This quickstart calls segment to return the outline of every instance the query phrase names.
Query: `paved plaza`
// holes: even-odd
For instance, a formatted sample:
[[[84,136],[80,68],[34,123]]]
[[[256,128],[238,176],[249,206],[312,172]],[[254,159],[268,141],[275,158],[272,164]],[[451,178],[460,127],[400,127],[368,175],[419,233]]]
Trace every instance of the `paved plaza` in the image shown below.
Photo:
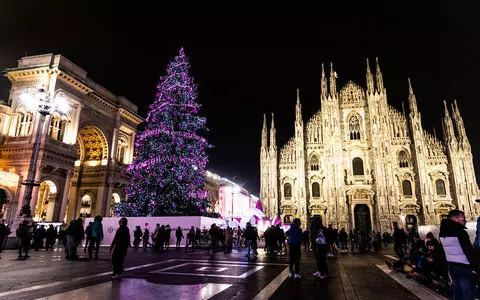
[[[329,279],[320,281],[311,275],[315,272],[315,261],[311,252],[302,252],[301,271],[302,279],[294,280],[288,278],[288,257],[267,257],[261,248],[259,257],[255,260],[246,258],[244,249],[228,254],[220,252],[213,254],[201,249],[194,253],[185,253],[184,249],[171,249],[163,253],[130,249],[126,261],[125,277],[120,280],[111,280],[111,259],[107,248],[102,248],[99,260],[88,260],[86,253],[79,249],[80,258],[77,262],[64,260],[63,248],[58,248],[53,251],[32,251],[29,260],[16,260],[17,252],[10,250],[3,251],[0,261],[0,299],[52,299],[139,299],[143,300],[156,299],[293,299],[297,300],[310,299],[396,299],[406,300],[421,299],[445,299],[400,274],[393,273],[385,267],[385,260],[393,261],[393,257],[388,249],[378,253],[340,255],[336,258],[329,259]]]

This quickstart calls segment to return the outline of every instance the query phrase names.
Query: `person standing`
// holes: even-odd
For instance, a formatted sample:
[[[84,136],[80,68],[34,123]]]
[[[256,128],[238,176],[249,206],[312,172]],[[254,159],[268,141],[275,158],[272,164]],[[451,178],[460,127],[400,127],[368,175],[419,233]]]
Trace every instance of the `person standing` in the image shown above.
[[[2,253],[4,249],[4,241],[8,236],[11,232],[10,233],[10,228],[6,225],[5,224],[5,219],[1,219],[0,222],[0,253]]]
[[[90,221],[85,230],[86,243],[85,241],[84,253],[85,252],[86,252],[88,248],[89,244],[90,241],[91,243],[92,226],[93,223],[91,222]]]
[[[394,231],[393,234],[394,246],[394,250],[398,257],[401,259],[405,256],[404,247],[404,245],[406,241],[407,236],[404,230],[399,228],[398,226],[398,222],[393,222]]]
[[[451,299],[474,300],[475,280],[473,269],[473,252],[472,245],[465,227],[466,221],[464,212],[456,209],[449,212],[448,218],[442,221],[440,227],[440,240],[444,249],[450,275],[452,282],[452,290]]]
[[[26,258],[31,257],[27,254],[30,248],[30,240],[31,238],[29,228],[30,227],[27,220],[23,220],[23,222],[22,222],[17,230],[17,236],[19,239],[20,243],[18,259]],[[24,251],[24,255],[22,255],[23,253]]]
[[[98,253],[99,253],[100,242],[104,239],[102,221],[103,220],[102,216],[99,215],[94,218],[94,221],[92,225],[92,233],[89,248],[89,257],[90,259],[94,257],[92,257],[93,247],[95,247],[95,260],[99,259]]]
[[[165,229],[165,235],[164,242],[166,251],[167,250],[169,249],[171,234],[171,230],[172,232],[170,225],[167,224],[166,228]]]
[[[50,225],[46,232],[46,238],[45,251],[48,251],[49,247],[52,251],[53,250],[53,246],[55,242],[56,236],[56,232],[54,227],[53,224],[50,224]]]
[[[140,226],[136,226],[136,228],[134,232],[134,248],[138,248],[143,234],[142,233]]]
[[[145,228],[142,239],[143,241],[143,247],[144,251],[147,251],[147,246],[152,244],[149,241],[150,237],[150,233],[148,228]]]
[[[180,226],[179,225],[175,233],[176,239],[176,247],[179,248],[181,243],[181,240],[184,238],[182,230]]]
[[[195,243],[195,239],[196,233],[194,227],[195,226],[191,226],[191,227],[187,235],[187,242],[185,248],[185,252],[187,252],[187,249],[190,244],[192,247],[192,254],[194,251]]]
[[[258,253],[256,249],[256,243],[257,239],[259,239],[258,233],[253,227],[250,222],[246,222],[246,228],[244,233],[248,251],[247,252],[246,257],[250,257],[250,251],[253,251],[255,258],[258,254]]]
[[[327,239],[324,233],[326,229],[323,225],[322,221],[320,217],[315,217],[312,223],[311,227],[312,229],[311,234],[315,235],[313,242],[315,245],[314,250],[315,248],[315,255],[317,267],[317,271],[313,275],[320,279],[325,279],[328,275],[327,256],[329,249],[329,247]]]
[[[300,280],[301,276],[299,273],[300,269],[299,268],[300,264],[301,250],[302,236],[301,223],[299,218],[295,218],[289,230],[284,234],[288,237],[288,241],[290,256],[290,260],[289,265],[290,271],[289,278],[293,277]],[[295,270],[294,268],[295,265]]]
[[[113,271],[112,279],[119,279],[123,277],[124,267],[124,260],[127,253],[127,250],[130,245],[130,234],[129,229],[127,226],[128,220],[125,218],[121,218],[119,222],[119,227],[116,232],[115,236],[112,242],[110,249],[110,253],[112,253],[112,257]]]

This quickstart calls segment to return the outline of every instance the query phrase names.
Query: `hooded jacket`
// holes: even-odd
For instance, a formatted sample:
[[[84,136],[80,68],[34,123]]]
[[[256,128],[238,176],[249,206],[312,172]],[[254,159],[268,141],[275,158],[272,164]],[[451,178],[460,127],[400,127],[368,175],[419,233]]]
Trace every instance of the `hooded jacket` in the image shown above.
[[[463,266],[470,266],[473,261],[472,250],[472,246],[465,226],[459,223],[449,219],[441,221],[440,230],[440,240],[444,249],[447,261],[449,264]]]

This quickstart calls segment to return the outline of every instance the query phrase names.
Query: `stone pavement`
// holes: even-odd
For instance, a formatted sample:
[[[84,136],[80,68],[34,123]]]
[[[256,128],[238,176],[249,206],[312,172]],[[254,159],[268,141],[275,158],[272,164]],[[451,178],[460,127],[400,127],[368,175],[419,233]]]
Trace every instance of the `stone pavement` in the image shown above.
[[[68,261],[64,259],[63,249],[58,248],[54,251],[31,251],[31,258],[24,260],[16,260],[17,253],[12,250],[3,251],[0,261],[0,299],[129,299],[140,296],[142,300],[157,299],[296,299],[400,299],[404,300],[417,299],[442,299],[400,275],[391,273],[384,268],[385,253],[373,253],[341,255],[337,258],[329,259],[329,278],[325,280],[318,280],[311,275],[315,272],[315,261],[311,252],[302,252],[301,271],[302,279],[297,280],[288,279],[288,257],[269,257],[264,255],[263,249],[259,250],[260,254],[257,260],[246,259],[244,249],[228,254],[220,252],[213,254],[203,250],[193,253],[187,253],[182,249],[171,249],[165,253],[160,253],[131,249],[127,255],[125,277],[120,280],[111,280],[111,262],[107,247],[101,249],[100,260],[88,260],[87,255],[79,249],[82,257],[77,261]]]

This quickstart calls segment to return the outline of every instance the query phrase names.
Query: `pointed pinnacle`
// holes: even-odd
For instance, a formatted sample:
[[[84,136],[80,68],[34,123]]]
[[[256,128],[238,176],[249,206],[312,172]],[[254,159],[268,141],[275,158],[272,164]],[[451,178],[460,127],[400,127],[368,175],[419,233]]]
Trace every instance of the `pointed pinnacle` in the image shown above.
[[[443,100],[445,112],[445,116],[449,116],[449,112],[447,107],[446,100]]]
[[[297,87],[297,104],[299,104],[300,103],[299,90]]]
[[[369,60],[367,57],[366,61],[367,67],[367,73],[371,73],[370,67],[369,64]]]
[[[376,66],[377,72],[380,72],[380,68],[378,60],[378,57],[376,57]]]
[[[456,99],[454,99],[454,103],[455,109],[459,114],[459,111]]]
[[[264,112],[263,119],[263,127],[266,128],[267,126],[266,115]]]
[[[331,74],[335,73],[334,72],[333,67],[333,62],[331,62]]]
[[[408,78],[409,90],[409,94],[411,94],[412,96],[413,92],[413,88],[412,87],[410,78]]]
[[[274,123],[274,114],[272,111],[272,115],[271,130],[273,130],[275,128]]]
[[[325,70],[323,62],[322,65],[322,78],[325,78]]]

